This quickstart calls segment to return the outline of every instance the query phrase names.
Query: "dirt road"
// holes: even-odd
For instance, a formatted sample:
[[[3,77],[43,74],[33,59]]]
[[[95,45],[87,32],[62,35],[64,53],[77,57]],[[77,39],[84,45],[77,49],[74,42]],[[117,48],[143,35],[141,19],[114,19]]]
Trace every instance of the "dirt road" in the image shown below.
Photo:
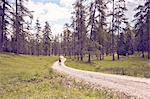
[[[87,71],[79,70],[75,69],[65,66],[64,62],[65,62],[66,59],[64,58],[62,58],[62,62],[60,66],[59,62],[55,62],[52,68],[64,74],[68,74],[68,75],[78,79],[81,79],[88,82],[94,84],[92,85],[97,85],[114,90],[115,91],[119,91],[124,93],[130,96],[134,96],[138,98],[145,99],[150,99],[150,79],[142,78],[132,77],[128,76],[124,76],[108,74],[99,73]]]

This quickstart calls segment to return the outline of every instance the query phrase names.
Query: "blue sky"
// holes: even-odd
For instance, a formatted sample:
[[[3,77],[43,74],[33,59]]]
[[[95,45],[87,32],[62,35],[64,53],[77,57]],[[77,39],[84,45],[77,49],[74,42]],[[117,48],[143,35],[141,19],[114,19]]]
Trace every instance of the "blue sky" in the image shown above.
[[[73,8],[72,5],[75,0],[29,0],[28,5],[28,7],[31,11],[35,11],[33,13],[34,20],[33,21],[33,28],[35,25],[36,19],[40,19],[39,20],[42,27],[45,25],[45,21],[48,21],[51,27],[52,32],[55,36],[55,34],[59,34],[63,32],[64,24],[66,23],[70,23],[71,17],[71,13]]]
[[[70,20],[72,15],[71,16],[71,12],[73,12],[73,9],[72,4],[76,1],[74,0],[29,0],[28,6],[31,11],[34,11],[33,16],[34,16],[34,20],[33,24],[37,18],[38,20],[39,18],[40,23],[43,28],[45,21],[48,21],[51,26],[52,31],[54,35],[60,33],[64,32],[63,31],[63,28],[65,23],[69,23],[72,21]],[[129,19],[129,20],[133,25],[133,22],[131,22],[133,19],[133,14],[134,16],[133,9],[138,5],[136,4],[141,4],[143,0],[126,0],[127,8],[128,6],[129,11],[127,11],[126,15]],[[111,6],[107,7],[110,8],[111,8]],[[88,0],[91,1],[93,0]]]
[[[32,0],[35,2],[41,2],[46,3],[50,2],[54,3],[59,4],[60,0]]]

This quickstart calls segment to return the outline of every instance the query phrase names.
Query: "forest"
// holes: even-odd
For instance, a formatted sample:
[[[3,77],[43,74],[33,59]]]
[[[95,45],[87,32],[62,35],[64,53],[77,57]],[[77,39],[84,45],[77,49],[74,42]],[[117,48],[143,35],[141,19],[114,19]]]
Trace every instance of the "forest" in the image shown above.
[[[71,13],[67,10],[60,10],[59,13],[52,13],[56,17],[62,17],[60,13],[65,13],[64,15],[68,17],[69,15],[62,11],[68,11],[71,15],[70,20],[68,19],[62,24],[63,30],[55,34],[53,25],[51,23],[54,19],[48,20],[46,14],[41,18],[40,13],[37,17],[34,10],[31,9],[28,5],[31,1],[38,5],[36,9],[41,13],[42,6],[50,6],[54,5],[55,12],[56,12],[58,5],[63,6],[59,2],[63,1],[67,4],[71,0],[0,0],[0,99],[150,99],[150,21],[150,0],[137,0],[144,3],[136,3],[136,6],[132,12],[128,5],[127,5],[130,0],[77,0],[72,4],[69,3],[72,7]],[[127,15],[127,11],[131,12],[135,17]],[[136,1],[136,0],[132,0],[131,4]],[[46,17],[46,21],[41,20]],[[44,1],[48,1],[47,5]],[[50,7],[46,7],[47,10]],[[42,13],[46,13],[46,11]]]
[[[87,0],[78,0],[73,4],[74,8],[71,19],[73,22],[64,24],[64,29],[63,33],[58,33],[60,34],[54,35],[51,31],[51,27],[48,22],[45,22],[45,26],[41,27],[39,18],[36,22],[34,26],[32,25],[33,15],[34,11],[30,11],[26,6],[26,0],[11,0],[13,1],[5,0],[1,0],[0,3],[0,52],[10,52],[18,54],[36,55],[37,56],[42,55],[49,56],[54,55],[73,56],[77,58],[78,60],[83,61],[88,54],[88,62],[91,63],[91,58],[94,54],[99,60],[103,60],[106,55],[112,55],[112,60],[120,60],[120,55],[127,56],[132,55],[135,53],[139,53],[142,58],[146,57],[150,60],[150,32],[149,28],[150,20],[150,1],[146,0],[144,5],[137,6],[134,10],[135,13],[133,22],[135,26],[132,26],[125,14],[127,10],[125,0],[96,0],[92,1],[86,5],[83,3]],[[108,7],[108,4],[112,5],[111,11]],[[31,30],[33,30],[37,33],[32,33]],[[114,58],[117,53],[117,59]],[[29,20],[26,20],[27,16]]]

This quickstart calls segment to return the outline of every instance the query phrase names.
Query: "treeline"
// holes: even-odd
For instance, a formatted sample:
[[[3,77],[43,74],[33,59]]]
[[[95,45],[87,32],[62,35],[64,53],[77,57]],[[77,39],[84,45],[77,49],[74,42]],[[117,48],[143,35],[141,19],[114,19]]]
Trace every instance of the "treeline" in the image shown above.
[[[64,55],[71,56],[75,56],[78,60],[83,61],[84,57],[88,55],[88,61],[90,64],[91,60],[91,58],[94,54],[99,60],[103,60],[105,55],[112,55],[112,60],[115,60],[115,54],[116,52],[117,56],[118,61],[120,59],[120,55],[129,56],[127,55],[132,55],[136,52],[140,52],[143,59],[145,56],[145,52],[149,53],[147,58],[150,59],[150,30],[149,32],[150,25],[149,27],[150,21],[149,23],[150,17],[150,2],[149,0],[145,1],[145,5],[140,5],[133,10],[137,13],[134,16],[133,24],[134,22],[135,24],[134,28],[131,26],[129,21],[125,14],[128,9],[126,7],[126,1],[124,0],[95,0],[87,4],[86,1],[82,0],[75,0],[77,1],[73,4],[74,6],[74,10],[72,18],[72,24],[64,26],[67,28],[64,31],[63,42],[62,40]],[[107,5],[109,4],[113,5],[112,6],[112,10],[108,9]]]
[[[0,3],[0,51],[3,52],[12,52],[18,54],[41,55],[55,55],[74,56],[79,60],[83,61],[88,54],[88,62],[91,63],[91,58],[94,54],[99,60],[103,60],[106,55],[112,55],[112,60],[115,60],[115,52],[117,55],[117,59],[119,60],[121,55],[125,56],[134,54],[136,52],[140,52],[143,58],[145,57],[145,52],[149,53],[148,54],[148,59],[150,59],[150,33],[149,29],[150,19],[150,0],[145,1],[145,5],[139,5],[135,10],[136,14],[135,15],[135,21],[134,19],[135,26],[131,27],[130,23],[127,18],[125,14],[128,9],[126,8],[126,4],[125,0],[96,0],[89,2],[82,0],[78,0],[73,4],[74,8],[74,12],[72,14],[72,24],[65,24],[63,33],[56,35],[52,35],[51,28],[48,22],[45,22],[45,26],[41,27],[40,22],[37,18],[34,28],[31,24],[33,19],[32,12],[25,5],[26,0],[12,0],[10,3],[6,0],[2,0]],[[108,9],[108,4],[112,4],[112,9]],[[25,21],[26,17],[30,18],[30,21]],[[34,30],[35,33],[31,33],[31,30]]]
[[[45,22],[45,26],[43,27],[41,27],[40,22],[37,18],[37,20],[34,27],[33,25],[32,27],[33,14],[32,16],[33,11],[31,11],[24,5],[28,2],[25,0],[4,0],[0,1],[0,52],[12,52],[18,54],[40,55],[55,55],[59,53],[55,51],[57,50],[52,48],[58,43],[57,40],[53,40],[56,38],[52,36],[51,28],[48,22]],[[30,32],[33,31],[34,31],[34,33]]]

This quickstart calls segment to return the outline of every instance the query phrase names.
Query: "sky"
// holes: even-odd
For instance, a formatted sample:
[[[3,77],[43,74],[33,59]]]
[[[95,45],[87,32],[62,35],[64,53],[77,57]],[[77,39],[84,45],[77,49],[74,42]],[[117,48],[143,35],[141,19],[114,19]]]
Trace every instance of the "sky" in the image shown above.
[[[29,0],[28,4],[27,2],[27,6],[31,11],[35,11],[33,13],[34,18],[33,23],[36,23],[35,22],[36,19],[39,19],[40,22],[42,27],[44,26],[45,21],[48,21],[51,27],[51,28],[53,35],[55,35],[63,32],[63,28],[65,23],[70,23],[71,21],[71,12],[73,12],[73,8],[72,4],[76,1],[74,0]],[[126,13],[127,18],[128,16],[130,23],[133,19],[133,14],[134,16],[133,10],[138,4],[142,4],[143,2],[143,0],[126,0],[127,8],[130,10],[127,12]],[[90,1],[92,0],[88,0]],[[34,24],[32,24],[34,25],[36,24]]]

